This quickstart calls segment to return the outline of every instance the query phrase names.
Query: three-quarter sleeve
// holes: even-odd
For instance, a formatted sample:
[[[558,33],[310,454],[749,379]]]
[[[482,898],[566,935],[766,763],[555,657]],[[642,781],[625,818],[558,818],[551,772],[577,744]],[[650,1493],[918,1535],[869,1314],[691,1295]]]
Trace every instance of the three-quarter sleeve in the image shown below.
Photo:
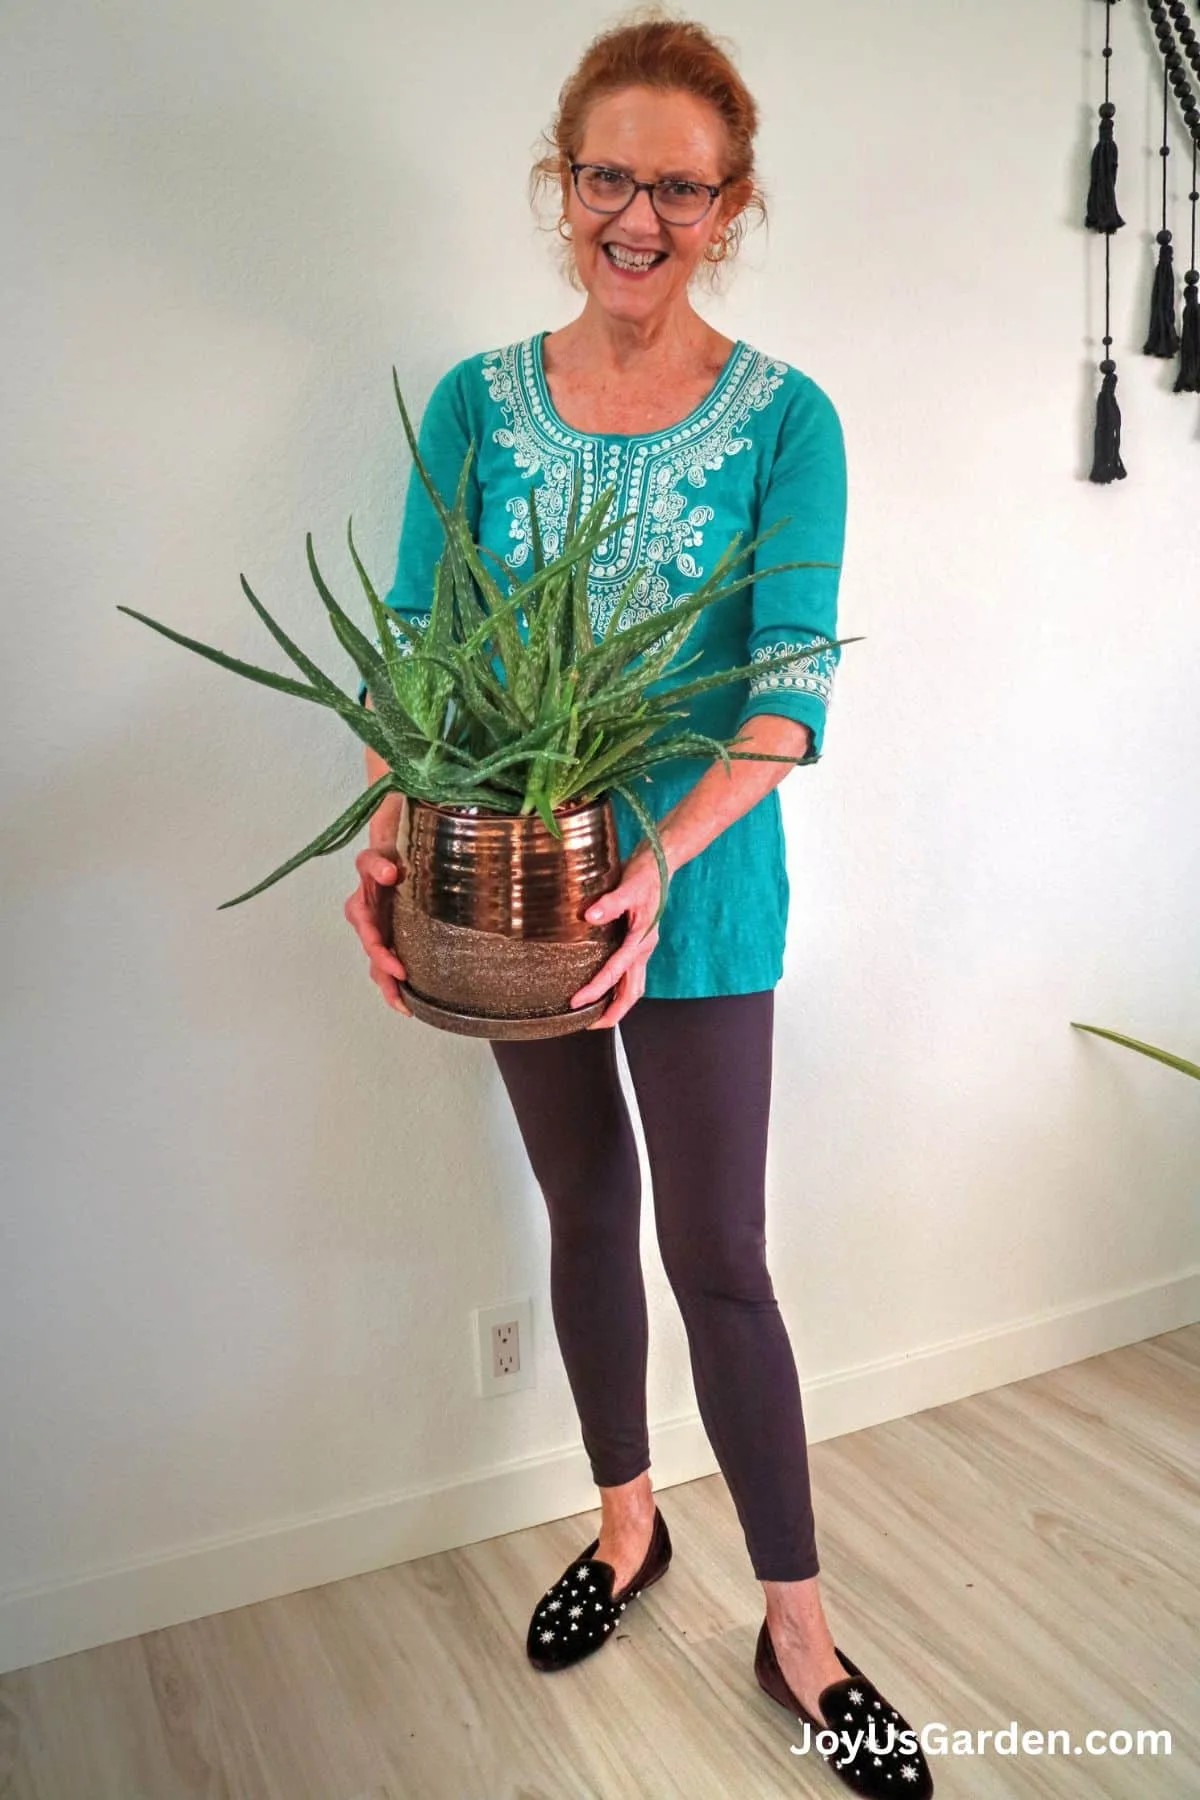
[[[414,463],[410,470],[394,576],[389,590],[381,596],[387,606],[421,629],[430,623],[435,569],[444,549],[445,535],[436,510]],[[429,397],[417,435],[419,452],[434,485],[448,507],[452,506],[472,434],[464,393],[467,365],[461,362],[442,376]],[[473,462],[467,493],[467,510],[473,536],[479,530],[480,500],[477,469]],[[402,632],[394,633],[401,654],[411,654],[411,645]],[[366,683],[362,683],[358,695],[359,704],[365,703]]]
[[[759,533],[780,520],[786,521],[753,558],[756,570],[791,561],[841,564],[844,544],[847,488],[844,442],[839,416],[825,392],[809,378],[800,375],[790,395],[763,490],[758,523]],[[836,637],[840,567],[796,569],[755,581],[750,591],[752,612],[746,663]],[[737,730],[754,714],[778,713],[809,726],[813,737],[804,764],[819,761],[835,669],[841,655],[840,646],[750,678]]]

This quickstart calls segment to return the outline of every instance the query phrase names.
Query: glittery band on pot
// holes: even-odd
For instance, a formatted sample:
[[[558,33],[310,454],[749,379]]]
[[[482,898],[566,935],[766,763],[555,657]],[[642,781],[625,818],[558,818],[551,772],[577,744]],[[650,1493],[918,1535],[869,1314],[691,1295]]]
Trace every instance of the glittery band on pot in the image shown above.
[[[547,1036],[584,1028],[608,1002],[571,1012],[569,999],[596,974],[625,937],[625,918],[593,926],[582,916],[593,901],[618,883],[622,868],[611,802],[606,797],[560,808],[555,815],[563,836],[557,840],[537,814],[511,815],[407,800],[397,843],[402,872],[394,900],[394,944],[408,976],[404,988],[414,1011],[434,1024],[480,1036]]]

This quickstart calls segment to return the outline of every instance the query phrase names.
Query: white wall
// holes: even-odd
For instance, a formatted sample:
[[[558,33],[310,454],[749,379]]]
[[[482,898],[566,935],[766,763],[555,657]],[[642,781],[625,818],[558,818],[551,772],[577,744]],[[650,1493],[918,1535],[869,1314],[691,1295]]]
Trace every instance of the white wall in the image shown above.
[[[545,1216],[488,1050],[387,1011],[341,913],[353,858],[317,863],[241,909],[215,910],[328,821],[362,781],[359,748],[329,720],[204,664],[114,610],[123,601],[256,661],[276,654],[238,591],[239,570],[302,637],[343,669],[303,566],[306,528],[347,597],[346,514],[377,573],[389,576],[406,465],[389,381],[393,361],[415,407],[448,363],[574,313],[524,201],[529,152],[603,6],[216,0],[203,9],[13,0],[0,39],[6,230],[4,1068],[6,1179],[0,1357],[6,1476],[0,1487],[0,1665],[12,1666],[594,1504],[548,1312]],[[1137,9],[1114,9],[1125,230],[1113,245],[1127,482],[1097,489],[1086,474],[1103,246],[1079,227],[1098,81],[1102,7],[746,0],[699,14],[735,36],[764,116],[760,153],[774,212],[712,318],[814,374],[838,402],[853,484],[841,628],[866,640],[846,650],[823,763],[784,782],[794,914],[779,995],[769,1229],[773,1273],[794,1337],[814,1440],[1194,1319],[1200,1092],[1179,1075],[1069,1028],[1079,1018],[1198,1053],[1197,523],[1200,405],[1139,354],[1153,218],[1155,76]],[[646,1195],[655,1475],[662,1486],[715,1467],[696,1419],[683,1331],[657,1259]],[[539,1386],[499,1402],[474,1397],[469,1309],[527,1293],[535,1299]]]

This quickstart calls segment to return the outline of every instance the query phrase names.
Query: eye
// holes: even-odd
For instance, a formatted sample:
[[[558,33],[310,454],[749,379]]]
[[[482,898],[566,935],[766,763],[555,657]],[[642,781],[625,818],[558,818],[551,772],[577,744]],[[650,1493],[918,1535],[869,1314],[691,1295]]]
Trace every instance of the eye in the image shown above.
[[[601,167],[592,170],[592,179],[599,185],[605,185],[614,186],[623,184],[628,178],[618,171]]]
[[[699,183],[683,180],[667,181],[660,184],[660,189],[666,198],[681,200],[697,200],[706,190]]]

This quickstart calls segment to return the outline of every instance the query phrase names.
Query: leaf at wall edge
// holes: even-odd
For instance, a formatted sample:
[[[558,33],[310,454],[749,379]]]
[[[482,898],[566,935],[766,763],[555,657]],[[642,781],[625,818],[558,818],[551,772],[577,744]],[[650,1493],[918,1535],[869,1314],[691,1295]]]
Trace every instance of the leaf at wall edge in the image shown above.
[[[135,609],[118,603],[116,609],[140,621],[162,635],[226,669],[278,691],[323,705],[329,705],[327,697],[321,692],[290,677],[281,676],[272,671],[245,662],[201,641],[194,639]]]
[[[1107,1039],[1132,1049],[1194,1078],[1200,1079],[1200,1065],[1126,1035],[1102,1028],[1070,1020],[1073,1027]]]
[[[262,881],[238,896],[221,904],[217,910],[225,910],[254,897],[315,856],[327,854],[344,847],[373,813],[389,792],[398,791],[394,773],[390,771],[357,796],[348,808],[307,846],[288,860]]]

